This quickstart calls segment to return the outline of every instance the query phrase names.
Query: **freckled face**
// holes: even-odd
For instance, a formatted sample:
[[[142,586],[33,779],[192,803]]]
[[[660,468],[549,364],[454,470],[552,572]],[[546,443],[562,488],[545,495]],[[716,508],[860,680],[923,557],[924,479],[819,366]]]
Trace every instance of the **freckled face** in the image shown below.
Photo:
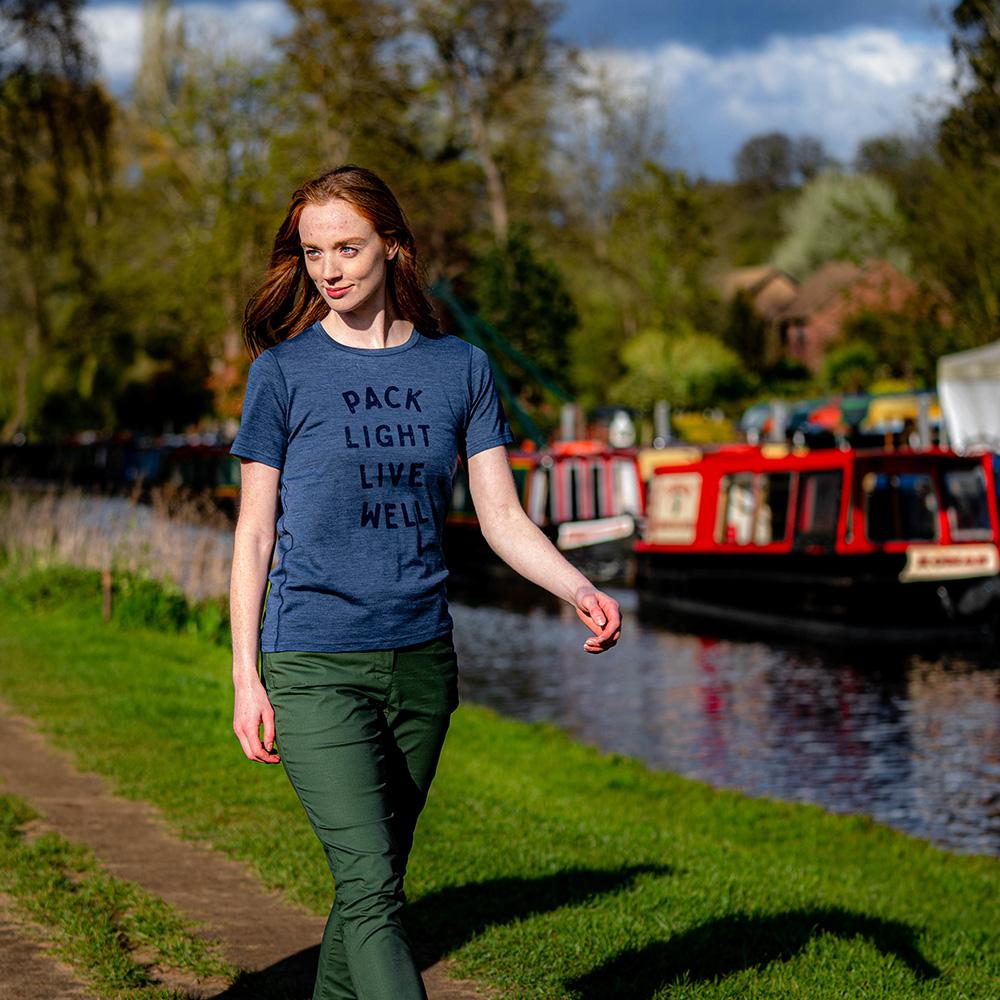
[[[307,204],[302,210],[298,227],[307,273],[330,308],[340,314],[353,313],[366,307],[377,309],[385,306],[386,261],[395,257],[397,247],[384,242],[371,225],[353,206],[343,200],[334,200],[322,205]]]

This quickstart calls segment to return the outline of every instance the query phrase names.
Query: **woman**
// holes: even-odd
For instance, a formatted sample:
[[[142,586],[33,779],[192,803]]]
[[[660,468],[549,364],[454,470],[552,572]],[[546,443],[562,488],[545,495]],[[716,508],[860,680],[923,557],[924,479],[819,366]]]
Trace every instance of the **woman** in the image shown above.
[[[240,429],[230,451],[242,459],[242,497],[236,530],[231,589],[235,732],[248,759],[273,764],[280,759],[323,846],[336,883],[336,896],[321,946],[314,1000],[408,1000],[427,996],[400,921],[407,856],[457,698],[457,672],[440,539],[458,457],[464,460],[481,529],[492,548],[518,572],[571,604],[592,633],[583,648],[597,654],[615,645],[620,635],[619,606],[566,561],[525,514],[518,500],[504,446],[513,441],[485,353],[457,337],[441,335],[421,280],[412,234],[396,200],[384,182],[368,170],[346,165],[309,181],[296,191],[275,239],[269,270],[247,306],[243,333],[252,356]]]

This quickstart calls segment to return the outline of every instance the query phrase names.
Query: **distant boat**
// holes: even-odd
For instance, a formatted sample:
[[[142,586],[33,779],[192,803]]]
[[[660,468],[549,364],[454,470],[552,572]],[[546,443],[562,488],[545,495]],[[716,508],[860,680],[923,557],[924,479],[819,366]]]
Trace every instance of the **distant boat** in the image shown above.
[[[1000,615],[997,485],[998,460],[994,455],[961,456],[945,449],[793,450],[783,445],[733,445],[654,468],[646,489],[646,528],[636,544],[636,579],[641,614],[716,631],[734,628],[841,643],[992,640]]]
[[[562,441],[538,451],[510,450],[509,458],[520,501],[530,518],[580,570],[595,583],[631,583],[633,572],[633,549],[642,507],[641,484],[635,448],[614,448],[598,440]],[[450,570],[457,575],[470,572],[510,573],[509,568],[493,553],[480,532],[464,466],[460,465],[453,482],[453,499],[444,534],[445,556]]]

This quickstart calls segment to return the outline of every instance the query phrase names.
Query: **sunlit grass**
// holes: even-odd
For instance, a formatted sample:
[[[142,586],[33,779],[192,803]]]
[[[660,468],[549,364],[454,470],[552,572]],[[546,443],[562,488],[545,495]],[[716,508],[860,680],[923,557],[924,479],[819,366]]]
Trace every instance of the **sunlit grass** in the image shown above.
[[[953,855],[859,817],[832,816],[815,807],[750,799],[580,746],[552,727],[508,721],[474,705],[459,708],[418,834],[407,880],[412,922],[425,959],[448,953],[463,972],[526,998],[777,997],[996,998],[1000,968],[996,912],[1000,866],[994,859]],[[60,584],[64,597],[38,599],[38,582],[21,588],[7,579],[12,608],[0,625],[0,695],[30,716],[86,767],[110,775],[121,793],[157,803],[179,831],[208,841],[255,866],[266,883],[322,913],[329,905],[330,880],[320,848],[281,769],[247,763],[232,735],[229,651],[196,635],[102,622],[96,573],[73,581],[68,573]]]

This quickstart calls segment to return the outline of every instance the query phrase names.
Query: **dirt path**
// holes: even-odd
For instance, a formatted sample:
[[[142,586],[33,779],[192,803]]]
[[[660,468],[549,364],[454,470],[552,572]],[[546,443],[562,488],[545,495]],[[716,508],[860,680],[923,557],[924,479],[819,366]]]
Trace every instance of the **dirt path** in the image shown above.
[[[0,953],[3,971],[0,981],[0,1000],[37,1000],[42,997],[64,1000],[87,1000],[92,996],[75,977],[70,968],[48,953],[26,933],[23,924],[13,912],[8,899],[0,893]]]
[[[181,840],[171,832],[155,806],[114,796],[100,776],[76,770],[67,756],[49,747],[30,722],[0,703],[0,774],[3,790],[26,799],[44,815],[39,823],[73,841],[87,845],[113,875],[136,882],[175,906],[182,913],[205,924],[204,934],[221,940],[224,957],[248,973],[244,985],[200,994],[220,998],[274,997],[277,978],[289,1000],[309,999],[324,919],[282,899],[277,893],[264,888],[249,867],[199,843]],[[481,1000],[488,993],[468,981],[447,979],[448,963],[441,961],[422,972],[430,1000]],[[9,968],[10,952],[0,929],[0,943],[5,971]],[[37,999],[76,995],[40,988]],[[10,994],[27,1000],[30,993]]]

